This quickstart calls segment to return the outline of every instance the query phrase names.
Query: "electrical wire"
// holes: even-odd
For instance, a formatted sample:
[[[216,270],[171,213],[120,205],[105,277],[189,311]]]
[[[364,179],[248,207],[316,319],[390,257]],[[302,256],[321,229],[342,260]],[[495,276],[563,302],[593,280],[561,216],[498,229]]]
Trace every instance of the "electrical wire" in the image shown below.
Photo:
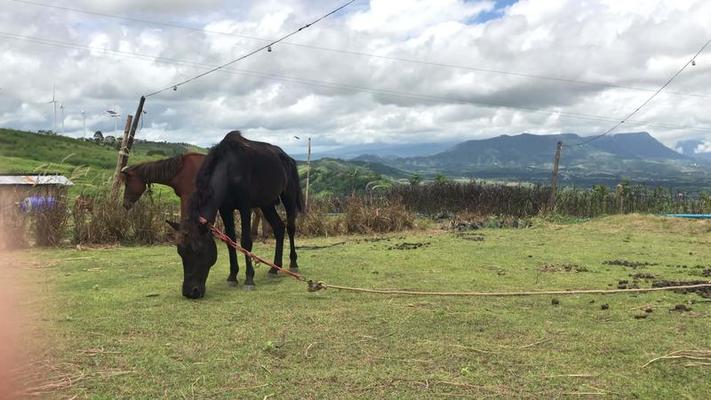
[[[317,80],[249,70],[222,68],[220,72],[236,75],[243,75],[252,76],[316,87],[334,89],[345,89],[355,91],[365,92],[397,98],[438,102],[444,102],[491,107],[498,107],[534,113],[541,113],[549,116],[554,115],[574,119],[609,122],[618,121],[614,118],[591,114],[553,111],[540,108],[519,106],[448,96],[431,95],[347,84],[339,82]],[[158,62],[171,65],[187,66],[193,68],[212,70],[214,65],[165,57],[94,47],[73,43],[0,32],[0,37],[3,37],[56,47],[78,49],[122,57]],[[634,125],[642,125],[667,129],[676,129],[695,130],[707,132],[710,128],[674,125],[648,121],[627,120]]]
[[[550,76],[489,68],[428,61],[402,57],[380,55],[366,52],[340,49],[283,41],[279,44],[322,51],[393,61],[431,66],[513,76],[522,78],[553,81],[570,84],[593,86],[649,92],[654,92],[655,89],[616,84],[607,82],[596,82],[569,78]],[[25,0],[7,0],[17,3],[47,8],[67,11],[127,21],[142,24],[160,26],[197,32],[222,35],[263,42],[271,43],[275,40],[254,36],[200,28],[179,24],[117,15],[103,12],[36,2]],[[675,91],[667,91],[666,93],[672,95],[705,98],[711,98],[711,95],[696,93],[687,93]]]
[[[676,78],[690,65],[695,65],[695,60],[705,49],[711,43],[711,39],[708,39],[703,45],[689,61],[688,61],[660,87],[649,97],[642,103],[613,126],[604,132],[580,143],[574,144],[576,146],[584,146],[609,134],[624,124],[639,111],[648,104],[660,93],[668,86],[672,83],[672,81]]]
[[[357,0],[350,0],[313,21],[267,44],[230,61],[215,67],[189,78],[161,89],[155,91],[143,96],[146,98],[159,94],[167,90],[171,89],[175,90],[179,87],[203,77],[214,72],[236,63],[264,50],[268,49],[282,41],[304,30],[345,8]]]

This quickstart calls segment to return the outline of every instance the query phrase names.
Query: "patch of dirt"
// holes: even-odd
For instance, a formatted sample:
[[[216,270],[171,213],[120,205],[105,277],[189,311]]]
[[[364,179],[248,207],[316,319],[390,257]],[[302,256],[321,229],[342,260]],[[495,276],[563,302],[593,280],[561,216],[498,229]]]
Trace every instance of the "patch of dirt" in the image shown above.
[[[501,217],[476,215],[465,213],[461,213],[450,218],[449,229],[457,231],[466,231],[477,230],[487,228],[499,229],[504,228],[512,228],[516,229],[525,228],[532,226],[532,222],[530,220],[511,217]]]
[[[642,279],[647,280],[656,279],[656,278],[653,274],[649,273],[641,272],[642,273],[637,273],[630,275],[634,280]]]
[[[539,272],[572,272],[576,273],[583,272],[590,272],[586,266],[572,263],[565,263],[563,264],[544,264],[540,267],[538,269]]]
[[[652,287],[659,287],[682,286],[691,285],[706,284],[710,282],[701,280],[683,281],[658,280],[652,282]],[[674,292],[683,294],[688,293],[695,293],[705,298],[711,298],[711,287],[699,287],[701,288],[682,289],[674,290]]]
[[[425,247],[427,247],[432,243],[428,242],[404,242],[393,246],[389,246],[388,249],[391,250],[413,250]]]
[[[467,232],[461,232],[456,235],[457,238],[464,240],[475,241],[479,242],[485,240],[485,236],[482,234]]]
[[[627,280],[619,280],[617,286],[618,289],[638,289],[639,285],[637,280],[633,280],[631,283]]]
[[[692,311],[692,309],[684,304],[678,304],[668,311],[674,312],[678,312],[682,313],[684,312],[688,312]]]
[[[614,260],[607,260],[602,262],[602,264],[607,265],[611,265],[622,266],[626,267],[635,268],[659,265],[655,263],[635,261],[616,259]]]
[[[334,247],[337,246],[346,244],[346,242],[336,242],[338,243],[334,243],[326,245],[314,245],[298,246],[297,249],[300,250],[317,250]]]
[[[711,277],[711,268],[707,268],[709,269],[704,269],[701,275],[705,277]]]
[[[373,238],[370,238],[362,239],[362,242],[371,243],[383,241],[390,241],[391,239],[392,238],[382,237],[377,237]],[[359,240],[358,242],[360,242]]]

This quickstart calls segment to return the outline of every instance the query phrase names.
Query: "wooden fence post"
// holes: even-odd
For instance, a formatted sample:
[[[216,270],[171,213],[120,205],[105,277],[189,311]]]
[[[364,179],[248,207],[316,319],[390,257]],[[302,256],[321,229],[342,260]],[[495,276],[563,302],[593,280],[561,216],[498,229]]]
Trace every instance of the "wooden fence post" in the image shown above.
[[[308,211],[309,197],[310,175],[311,166],[310,168],[311,160],[311,137],[308,137],[308,141],[307,162],[307,168],[306,183],[305,204],[304,209],[305,207],[305,211]]]
[[[129,134],[132,124],[133,115],[128,115],[126,121],[124,132],[118,153],[117,162],[115,170],[111,193],[111,197],[114,199],[116,198],[119,190],[120,185],[120,181],[119,177],[122,169],[127,163],[128,155],[127,147]]]
[[[124,139],[120,148],[117,163],[111,195],[113,199],[116,199],[120,185],[120,175],[121,171],[127,164],[134,140],[135,133],[138,127],[138,125],[143,113],[143,108],[145,101],[145,97],[143,96],[139,99],[139,104],[134,118],[129,117],[127,120],[127,127],[130,126],[128,133],[124,132]]]
[[[557,144],[552,173],[551,191],[548,203],[548,211],[550,212],[554,211],[556,203],[557,189],[558,176],[559,164],[561,154],[562,146],[563,145],[562,141],[558,141]]]

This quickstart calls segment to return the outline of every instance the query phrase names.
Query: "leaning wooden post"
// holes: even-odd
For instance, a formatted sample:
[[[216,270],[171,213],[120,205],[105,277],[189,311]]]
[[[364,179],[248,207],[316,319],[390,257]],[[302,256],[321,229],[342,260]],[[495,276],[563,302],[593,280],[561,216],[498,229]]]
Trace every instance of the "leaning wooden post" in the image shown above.
[[[556,203],[557,189],[558,176],[559,164],[561,154],[562,146],[562,141],[558,141],[557,144],[552,173],[551,191],[548,204],[548,208],[549,212],[554,211]]]
[[[123,137],[119,148],[117,160],[111,192],[111,196],[114,200],[117,196],[120,185],[120,181],[119,176],[122,168],[126,165],[128,156],[128,152],[126,151],[130,129],[132,125],[132,121],[133,117],[130,115],[128,115],[126,121]]]
[[[139,122],[143,113],[143,108],[145,101],[145,97],[143,96],[139,99],[139,104],[134,118],[127,122],[127,126],[130,125],[130,130],[128,131],[128,135],[124,134],[125,140],[125,147],[122,141],[122,146],[119,152],[119,157],[117,161],[117,165],[114,177],[114,181],[112,191],[112,198],[116,198],[120,184],[120,175],[121,171],[127,164],[134,140],[135,133],[138,127]]]
[[[145,97],[143,96],[139,99],[139,104],[136,111],[134,120],[133,121],[129,135],[127,147],[127,151],[130,153],[134,141],[134,137],[137,129],[139,125],[139,122],[142,117],[143,113],[143,109],[145,101]],[[127,157],[128,160],[128,154]]]
[[[311,137],[308,137],[308,141],[307,162],[307,168],[306,183],[305,204],[305,208],[308,212],[309,196],[310,177],[311,149]]]

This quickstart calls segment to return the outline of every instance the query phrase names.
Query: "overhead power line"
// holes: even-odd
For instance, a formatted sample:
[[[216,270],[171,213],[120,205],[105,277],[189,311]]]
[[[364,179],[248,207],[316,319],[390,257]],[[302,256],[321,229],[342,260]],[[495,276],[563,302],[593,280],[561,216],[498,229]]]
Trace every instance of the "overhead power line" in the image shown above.
[[[618,121],[614,118],[591,114],[553,111],[540,108],[519,106],[448,96],[429,95],[425,94],[353,85],[339,82],[325,81],[240,69],[232,69],[222,68],[219,72],[237,75],[255,76],[275,80],[322,88],[339,89],[372,93],[397,98],[431,101],[504,108],[548,115],[554,115],[574,119],[609,122]],[[72,43],[15,34],[0,32],[0,37],[26,41],[54,47],[78,49],[100,53],[107,55],[158,62],[166,64],[184,66],[206,70],[213,69],[214,65],[191,61],[95,47]],[[642,125],[667,129],[682,129],[708,132],[711,128],[673,125],[655,122],[635,120],[627,120],[633,125]]]
[[[618,121],[614,118],[591,114],[553,111],[541,108],[519,106],[448,96],[442,96],[400,91],[391,89],[374,88],[330,81],[325,81],[240,69],[232,69],[222,68],[219,72],[237,75],[255,76],[275,80],[322,88],[341,89],[370,93],[398,98],[483,106],[488,107],[499,107],[528,112],[559,116],[574,119],[609,122]],[[100,53],[107,55],[151,61],[172,65],[184,66],[206,70],[214,69],[214,65],[197,62],[130,52],[94,47],[73,43],[0,32],[0,37],[26,41],[54,47],[78,49]],[[632,125],[642,125],[667,129],[677,129],[696,130],[706,132],[711,129],[699,127],[674,125],[648,121],[628,120]]]
[[[648,92],[655,92],[654,88],[644,88],[607,82],[599,82],[568,78],[527,73],[490,68],[429,61],[403,57],[381,55],[365,52],[302,44],[282,40],[279,44],[328,52],[329,52],[408,63],[439,67],[505,75],[531,79],[544,80],[570,84],[611,88]],[[242,34],[206,29],[181,24],[117,15],[98,11],[48,4],[26,0],[8,0],[13,2],[30,5],[79,13],[132,22],[142,24],[160,26],[197,32],[222,35],[269,43],[274,43],[273,39],[265,38]],[[711,95],[704,94],[672,91],[665,92],[671,95],[705,98],[711,98]]]
[[[145,95],[146,98],[156,95],[170,89],[177,90],[178,87],[201,78],[214,72],[236,63],[253,55],[264,50],[271,49],[271,47],[311,26],[332,15],[345,8],[357,0],[351,0],[345,3],[311,22],[306,24],[299,28],[267,44],[230,61],[215,67],[189,78]]]
[[[696,65],[696,59],[705,49],[711,43],[711,39],[708,39],[703,45],[694,55],[691,59],[690,59],[660,87],[648,98],[613,126],[603,133],[575,145],[578,146],[583,146],[603,137],[614,131],[622,125],[624,124],[644,107],[648,104],[661,92],[690,65]]]

